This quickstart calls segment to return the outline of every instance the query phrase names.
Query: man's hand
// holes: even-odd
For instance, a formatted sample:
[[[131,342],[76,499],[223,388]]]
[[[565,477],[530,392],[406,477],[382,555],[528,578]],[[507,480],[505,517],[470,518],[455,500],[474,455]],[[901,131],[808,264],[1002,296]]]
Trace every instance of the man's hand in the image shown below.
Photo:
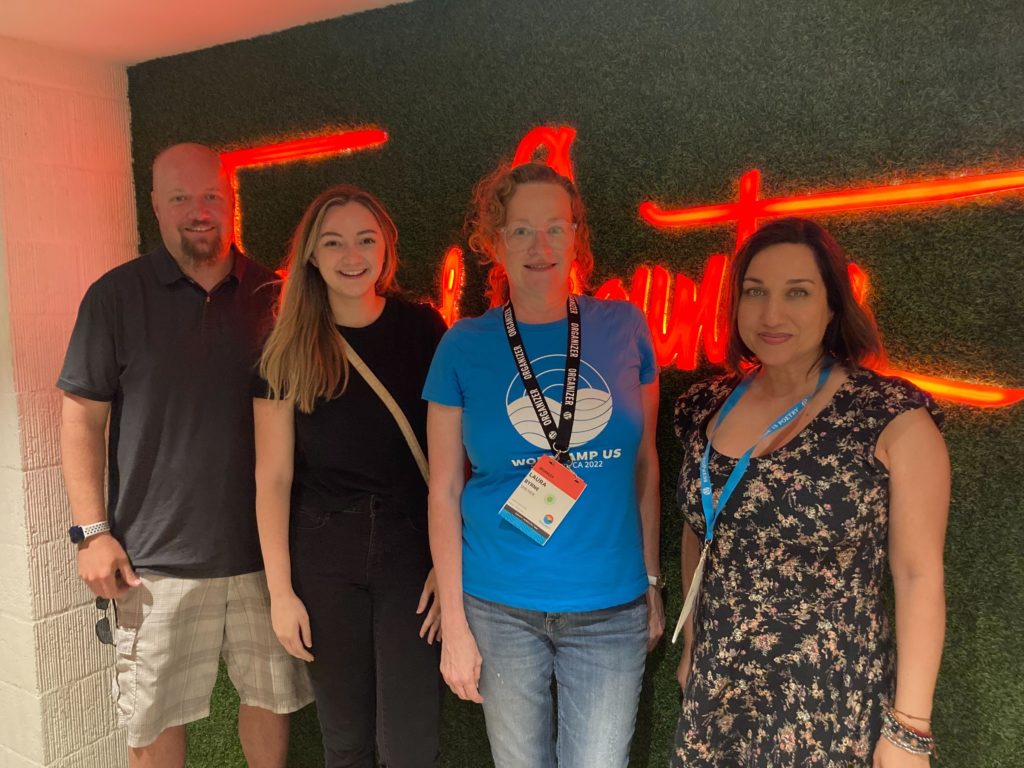
[[[120,598],[131,588],[140,586],[142,582],[132,568],[128,557],[121,545],[110,533],[102,533],[91,537],[79,545],[78,552],[79,575],[97,596],[114,599]]]

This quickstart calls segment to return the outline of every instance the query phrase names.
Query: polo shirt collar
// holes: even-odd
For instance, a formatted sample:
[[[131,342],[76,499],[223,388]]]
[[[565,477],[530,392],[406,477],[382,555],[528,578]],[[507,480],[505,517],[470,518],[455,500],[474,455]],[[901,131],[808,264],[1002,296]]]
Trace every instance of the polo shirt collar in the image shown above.
[[[163,285],[169,285],[181,279],[189,279],[183,272],[178,264],[165,245],[161,245],[154,253],[154,268],[159,282]],[[241,283],[245,273],[247,260],[232,243],[231,249],[232,267],[225,279],[234,279],[236,283]]]

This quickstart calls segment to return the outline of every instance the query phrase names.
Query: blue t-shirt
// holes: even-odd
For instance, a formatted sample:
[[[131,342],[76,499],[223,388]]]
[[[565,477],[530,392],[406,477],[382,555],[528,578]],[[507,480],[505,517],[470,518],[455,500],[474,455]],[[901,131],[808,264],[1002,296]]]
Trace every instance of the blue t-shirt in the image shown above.
[[[551,612],[596,610],[626,603],[644,593],[647,587],[636,486],[636,456],[643,429],[641,385],[655,381],[656,365],[649,332],[641,312],[630,303],[581,297],[581,361],[575,420],[571,441],[572,469],[588,484],[581,497],[544,547],[498,516],[501,508],[537,459],[551,451],[523,385],[509,347],[500,308],[457,322],[441,340],[422,391],[425,400],[462,408],[463,441],[473,470],[462,495],[464,590],[475,597],[520,608]],[[526,352],[554,416],[560,414],[566,358],[568,322],[564,319],[547,324],[519,324]]]

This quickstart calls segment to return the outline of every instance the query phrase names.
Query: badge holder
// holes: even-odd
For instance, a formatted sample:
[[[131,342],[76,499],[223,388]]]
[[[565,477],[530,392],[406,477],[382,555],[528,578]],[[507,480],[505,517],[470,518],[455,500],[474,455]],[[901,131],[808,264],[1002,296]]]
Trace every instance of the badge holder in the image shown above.
[[[550,456],[545,455],[539,459],[499,511],[498,515],[543,547],[557,529],[586,488],[586,483],[570,469]]]

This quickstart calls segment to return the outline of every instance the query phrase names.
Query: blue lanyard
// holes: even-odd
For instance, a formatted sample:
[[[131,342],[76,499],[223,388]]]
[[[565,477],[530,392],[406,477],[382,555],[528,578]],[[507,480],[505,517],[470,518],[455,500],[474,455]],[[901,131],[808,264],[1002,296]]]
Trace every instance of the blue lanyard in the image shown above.
[[[727,416],[748,388],[753,380],[753,376],[746,377],[734,390],[721,408],[716,426],[707,439],[707,444],[700,465],[701,499],[706,526],[705,543],[712,541],[714,529],[719,515],[747,470],[755,447],[779,429],[792,421],[806,406],[809,401],[820,391],[828,377],[832,364],[832,360],[826,360],[819,374],[817,385],[813,393],[804,398],[774,422],[737,461],[727,480],[719,497],[717,505],[713,504],[712,490],[709,469],[709,462],[711,446],[714,435]]]

